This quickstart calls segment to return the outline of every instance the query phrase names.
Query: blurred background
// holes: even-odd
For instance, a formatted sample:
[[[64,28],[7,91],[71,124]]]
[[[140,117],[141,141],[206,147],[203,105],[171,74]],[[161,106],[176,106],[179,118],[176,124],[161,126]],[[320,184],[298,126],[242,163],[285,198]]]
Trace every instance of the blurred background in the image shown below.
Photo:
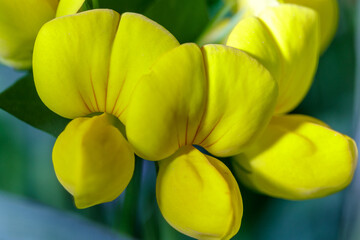
[[[65,191],[56,178],[51,161],[51,153],[55,138],[26,124],[0,109],[0,239],[45,239],[170,239],[189,239],[171,228],[162,217],[157,206],[155,196],[155,185],[156,171],[153,163],[137,160],[136,169],[137,173],[127,189],[116,201],[83,210],[77,210],[70,195]],[[257,194],[240,185],[244,203],[244,213],[241,229],[234,239],[249,240],[295,240],[299,239],[355,240],[360,239],[360,174],[357,170],[353,183],[344,191],[321,199],[302,201],[288,201],[276,199]],[[307,114],[320,119],[336,130],[348,135],[360,141],[360,3],[350,0],[343,0],[338,2],[340,7],[340,20],[336,36],[328,50],[321,56],[317,73],[311,89],[304,101],[294,112]],[[142,13],[161,24],[176,36],[181,43],[198,40],[213,20],[223,5],[222,0],[100,0],[100,6],[113,8],[120,12],[130,11]],[[0,65],[0,93],[27,74]]]

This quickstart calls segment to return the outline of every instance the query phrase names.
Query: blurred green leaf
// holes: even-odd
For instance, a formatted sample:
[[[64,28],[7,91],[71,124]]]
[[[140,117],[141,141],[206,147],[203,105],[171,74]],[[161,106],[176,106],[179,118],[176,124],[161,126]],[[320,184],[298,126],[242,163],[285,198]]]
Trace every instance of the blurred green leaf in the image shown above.
[[[121,236],[110,230],[100,225],[85,219],[69,213],[63,212],[47,207],[27,201],[0,192],[0,204],[1,208],[0,223],[0,233],[1,239],[15,239],[19,240],[26,239],[49,240],[72,240],[74,239],[79,240],[83,239],[90,240],[97,240],[101,239],[114,240],[129,240],[132,238]]]
[[[154,0],[130,0],[132,1],[126,0],[100,0],[99,3],[101,8],[108,8],[113,9],[120,13],[127,12],[132,12],[143,13],[147,8]]]
[[[295,111],[295,112],[309,115],[320,119],[328,124],[334,129],[350,136],[353,136],[353,127],[352,123],[354,111],[355,64],[354,33],[352,20],[349,17],[348,11],[340,3],[340,19],[338,32],[334,40],[326,52],[320,58],[318,69],[312,86],[305,99]]]
[[[29,124],[34,127],[44,131],[53,135],[54,136],[58,136],[65,127],[69,120],[61,117],[49,110],[42,102],[37,94],[34,84],[32,74],[28,74],[28,75],[16,82],[16,83],[0,94],[0,108],[4,110],[13,115],[19,119]]]
[[[26,142],[24,138],[18,138],[22,131],[12,127],[8,122],[6,118],[7,114],[1,111],[0,114],[0,180],[0,189],[10,192],[18,194],[26,194],[26,172],[27,170],[24,166],[24,160],[27,156],[25,151],[18,151]]]
[[[201,33],[206,26],[209,20],[208,11],[207,5],[205,0],[155,0],[155,2],[145,11],[145,15],[163,26],[171,32],[181,43],[188,42],[193,42]]]

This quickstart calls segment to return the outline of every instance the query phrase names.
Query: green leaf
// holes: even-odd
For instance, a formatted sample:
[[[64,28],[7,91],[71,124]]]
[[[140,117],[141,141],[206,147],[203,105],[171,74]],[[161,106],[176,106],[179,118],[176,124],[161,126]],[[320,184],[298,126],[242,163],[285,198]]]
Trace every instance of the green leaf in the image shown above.
[[[206,0],[157,0],[145,11],[145,15],[163,26],[171,32],[181,43],[188,42],[193,42],[200,34],[206,26],[209,20],[207,5]]]
[[[128,12],[132,12],[143,13],[147,8],[154,0],[130,0],[132,1],[126,0],[100,0],[99,3],[101,8],[109,8],[115,10],[120,13]]]
[[[80,240],[84,239],[89,240],[107,239],[108,240],[130,240],[133,238],[122,236],[103,226],[73,214],[62,212],[52,208],[37,204],[0,192],[0,204],[2,208],[0,218],[0,233],[1,239],[29,239],[46,240],[51,239],[60,240],[70,240],[75,239]]]
[[[350,136],[353,136],[353,126],[352,124],[354,112],[355,67],[355,52],[354,33],[351,21],[347,19],[349,15],[345,8],[340,8],[341,12],[338,33],[330,46],[320,59],[317,72],[313,83],[310,90],[304,100],[294,112],[300,113],[316,117],[330,125],[334,129]]]
[[[56,137],[61,133],[69,121],[68,119],[63,118],[49,110],[42,102],[39,97],[36,91],[32,75],[31,73],[26,76],[18,81],[16,83],[0,94],[0,108],[6,111],[21,120],[29,124],[34,127],[44,131]]]

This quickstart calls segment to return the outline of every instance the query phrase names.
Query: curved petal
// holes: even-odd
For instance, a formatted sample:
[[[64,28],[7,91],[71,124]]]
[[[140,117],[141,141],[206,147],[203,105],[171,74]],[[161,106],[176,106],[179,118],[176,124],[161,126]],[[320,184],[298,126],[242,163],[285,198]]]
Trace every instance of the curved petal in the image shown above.
[[[173,156],[169,159],[160,162],[159,174],[157,178],[156,191],[158,204],[164,217],[169,224],[179,231],[187,235],[197,239],[229,239],[236,234],[240,227],[243,207],[239,188],[229,169],[223,163],[216,159],[203,154],[193,147],[183,147]]]
[[[18,69],[25,69],[31,67],[32,54],[35,40],[37,34],[43,24],[54,18],[58,2],[58,0],[25,0],[27,1],[19,0],[0,0],[0,62]]]
[[[56,17],[66,16],[67,15],[71,15],[77,13],[83,5],[85,1],[86,0],[60,0],[56,13]]]
[[[203,48],[208,84],[208,93],[205,113],[196,136],[193,143],[204,147],[208,151],[217,156],[230,156],[240,153],[245,145],[250,144],[255,137],[262,131],[271,118],[276,101],[277,95],[277,84],[266,69],[258,62],[247,54],[239,50],[221,45],[206,45]]]
[[[75,199],[75,203],[78,208],[84,208],[113,200],[121,194],[128,184],[133,174],[135,160],[133,151],[121,133],[115,126],[119,120],[108,114],[103,114],[90,118],[78,118],[71,121],[63,132],[59,136],[56,141],[53,151],[53,163],[57,177],[66,190],[72,194]]]
[[[93,10],[84,12],[79,14],[67,16],[55,19],[45,25],[40,31],[36,40],[34,51],[33,64],[34,77],[36,88],[40,97],[46,106],[56,113],[67,118],[73,118],[87,115],[92,112],[105,112],[105,107],[107,86],[108,72],[112,45],[114,40],[120,16],[115,11],[109,10]]]
[[[278,82],[279,86],[279,95],[275,113],[281,113],[289,112],[299,104],[306,94],[312,82],[315,71],[317,66],[319,50],[318,37],[319,32],[318,27],[318,18],[316,12],[308,8],[298,6],[291,4],[283,4],[276,7],[269,7],[260,13],[256,19],[245,19],[240,22],[230,35],[227,45],[243,50],[256,58],[269,69]],[[265,50],[264,45],[270,46]]]
[[[292,3],[311,8],[317,12],[319,16],[320,34],[320,48],[321,52],[324,52],[330,43],[334,36],[337,28],[339,15],[338,11],[339,11],[337,0],[310,0],[312,1],[306,0],[282,0],[286,3]]]
[[[263,193],[280,198],[296,200],[316,198],[325,196],[341,190],[350,183],[356,167],[357,157],[357,150],[355,142],[348,137],[332,130],[323,123],[316,119],[300,115],[286,115],[284,116],[274,117],[261,137],[249,150],[242,154],[235,157],[233,164],[239,178],[243,182],[247,185]]]
[[[237,0],[237,7],[239,11],[244,11],[244,17],[256,16],[257,15],[262,11],[268,7],[271,6],[277,6],[281,4],[283,0]]]
[[[138,84],[129,107],[126,125],[127,136],[130,142],[134,147],[137,154],[146,159],[153,160],[159,160],[167,157],[174,153],[177,149],[184,145],[191,144],[194,138],[204,110],[205,100],[206,82],[204,65],[201,50],[194,44],[184,44],[172,50],[165,55],[152,67],[152,71]]]
[[[109,112],[124,121],[122,114],[128,103],[129,98],[140,76],[147,72],[153,62],[161,55],[178,44],[175,38],[159,25],[140,15],[131,13],[123,14],[120,22],[120,15],[114,11],[102,9],[89,11],[56,19],[46,24],[41,30],[35,44],[34,61],[34,74],[36,87],[40,97],[49,108],[63,117],[72,118],[86,115],[92,112]]]
[[[276,6],[282,3],[286,3],[295,4],[313,9],[318,13],[319,17],[320,35],[319,39],[320,43],[320,52],[324,52],[330,43],[334,36],[337,28],[339,15],[339,9],[338,5],[337,0],[238,0],[238,10],[244,11],[243,17],[255,16],[261,13],[265,9],[272,6]]]
[[[149,72],[149,69],[160,56],[179,45],[178,41],[164,28],[155,22],[139,14],[133,13],[124,13],[121,17],[121,19],[115,40],[114,41],[110,64],[107,99],[106,111],[117,116],[124,122],[126,121],[126,109],[134,89],[142,75]]]

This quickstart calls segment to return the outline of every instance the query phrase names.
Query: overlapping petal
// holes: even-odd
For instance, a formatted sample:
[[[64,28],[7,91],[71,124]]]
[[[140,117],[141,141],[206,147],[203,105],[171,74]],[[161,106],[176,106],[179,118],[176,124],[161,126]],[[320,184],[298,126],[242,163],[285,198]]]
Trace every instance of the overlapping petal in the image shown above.
[[[287,115],[274,117],[265,132],[251,148],[242,154],[235,157],[234,162],[234,166],[238,175],[239,179],[247,185],[261,192],[271,196],[288,199],[297,200],[322,197],[338,191],[347,186],[351,181],[356,167],[357,157],[357,150],[355,142],[350,138],[331,129],[319,120],[300,115]]]
[[[58,0],[0,0],[0,62],[13,67],[20,69],[30,68],[31,66],[33,47],[37,33],[43,24],[55,17]]]
[[[191,146],[181,148],[175,155],[170,158],[160,162],[159,175],[158,173],[156,190],[158,203],[162,214],[169,224],[179,231],[189,236],[199,239],[230,239],[239,230],[242,216],[242,200],[238,186],[230,171],[223,163],[216,159],[203,154]]]
[[[275,112],[280,113],[288,112],[295,108],[304,97],[310,87],[317,66],[319,50],[318,37],[318,20],[316,12],[308,8],[298,6],[291,4],[284,4],[274,7],[268,7],[256,17],[246,18],[237,25],[230,35],[228,40],[227,45],[243,50],[258,59],[264,66],[268,68],[277,80],[279,85],[279,94],[278,101]]]
[[[197,134],[194,140],[194,144],[203,146],[208,151],[217,156],[229,156],[237,154],[242,151],[244,147],[252,142],[258,134],[266,125],[272,115],[277,96],[277,85],[275,81],[266,69],[257,61],[245,53],[236,49],[220,45],[207,45],[203,47],[203,52],[206,69],[207,83],[207,102],[205,112]]]
[[[55,19],[45,25],[40,31],[36,40],[34,51],[33,64],[34,78],[37,91],[44,104],[56,113],[64,117],[70,118],[81,117],[93,112],[105,112],[105,107],[111,50],[120,18],[119,14],[111,10],[93,10],[78,14]]]
[[[143,79],[135,90],[129,110],[128,119],[126,126],[127,136],[130,142],[134,147],[138,155],[150,160],[159,160],[168,157],[183,145],[191,144],[197,132],[205,106],[206,94],[206,86],[205,71],[202,54],[200,48],[194,44],[185,44],[169,52],[165,55],[154,65],[150,74]]]
[[[78,14],[55,19],[44,26],[39,33],[36,42],[34,52],[34,70],[35,84],[39,95],[43,102],[52,110],[63,117],[72,118],[83,116],[93,112],[107,112],[119,116],[128,103],[123,95],[127,96],[131,94],[133,86],[137,84],[137,78],[146,71],[155,59],[172,47],[178,44],[174,37],[157,24],[138,14],[127,13],[122,16],[120,22],[120,15],[114,11],[104,9],[88,11]],[[131,28],[128,26],[131,21]]]
[[[115,125],[120,124],[118,119],[108,114],[104,114],[90,118],[78,118],[71,121],[63,132],[59,136],[56,141],[53,151],[53,162],[56,174],[61,184],[75,197],[75,203],[78,208],[85,208],[97,204],[111,201],[118,197],[128,184],[132,176],[134,169],[134,152],[119,130]]]
[[[207,45],[201,51],[195,44],[185,44],[170,52],[154,65],[150,74],[139,84],[134,93],[128,116],[127,126],[127,136],[138,154],[146,159],[157,160],[168,157],[182,146],[194,144],[203,146],[212,153],[221,156],[227,156],[240,152],[242,147],[250,142],[261,130],[262,126],[266,124],[272,114],[272,110],[276,99],[277,89],[276,83],[266,69],[254,59],[245,53],[229,47],[218,45]]]
[[[170,50],[178,46],[179,44],[175,37],[164,28],[155,22],[139,14],[131,13],[124,13],[121,17],[121,19],[113,46],[110,64],[109,75],[107,100],[106,111],[111,113],[119,117],[124,122],[126,121],[127,107],[134,89],[138,82],[140,77],[149,71],[149,69],[157,59]]]
[[[296,4],[302,6],[310,8],[316,11],[319,17],[320,33],[319,42],[320,40],[320,51],[323,52],[328,46],[333,38],[335,34],[338,23],[338,5],[337,0],[279,0],[238,0],[238,10],[244,11],[244,17],[248,17],[252,15],[258,15],[262,11],[268,7],[275,6],[284,3]]]
[[[337,0],[310,0],[312,1],[306,0],[282,0],[286,3],[292,3],[311,8],[317,12],[319,17],[320,33],[320,52],[324,52],[331,42],[335,34],[338,25],[339,13],[339,9],[338,5]]]

